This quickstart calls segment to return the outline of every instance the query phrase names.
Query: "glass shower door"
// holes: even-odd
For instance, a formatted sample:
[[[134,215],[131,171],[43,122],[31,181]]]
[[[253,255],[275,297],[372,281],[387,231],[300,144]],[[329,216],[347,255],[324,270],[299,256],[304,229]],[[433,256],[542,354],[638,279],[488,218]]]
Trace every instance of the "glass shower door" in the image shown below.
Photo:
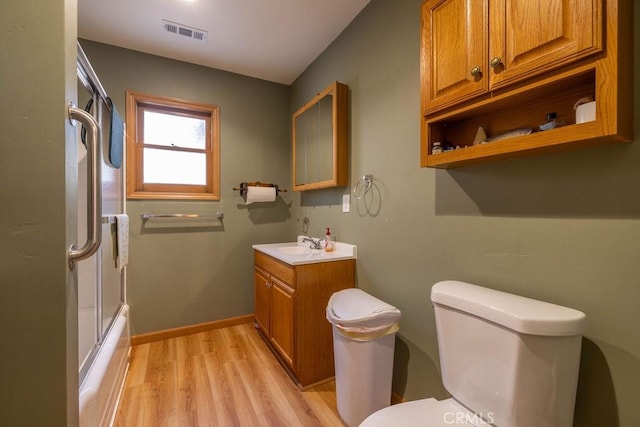
[[[98,258],[100,254],[99,251],[87,259],[77,263],[78,284],[78,357],[81,381],[92,360],[91,355],[96,351],[98,342],[96,309],[98,276]],[[77,217],[78,241],[86,241],[87,219],[87,151],[81,140],[81,126],[77,125],[78,176],[77,180],[78,192]],[[83,107],[92,97],[79,80],[78,89],[78,104]]]
[[[78,85],[78,101],[80,108],[85,107],[90,100],[94,100],[90,110],[100,127],[102,136],[101,153],[102,217],[102,242],[97,252],[88,259],[77,263],[78,275],[78,333],[79,381],[82,382],[94,359],[99,350],[100,346],[124,300],[123,289],[123,272],[115,266],[115,254],[114,250],[116,226],[115,215],[124,212],[123,183],[123,168],[116,169],[109,162],[109,145],[110,113],[98,96],[94,95],[90,84],[86,83],[79,74]],[[82,242],[86,235],[87,183],[87,153],[81,137],[81,126],[78,124],[78,240]]]
[[[107,159],[109,158],[109,146],[110,112],[101,104],[101,120],[103,132],[102,157],[102,206],[103,214],[101,256],[100,272],[101,282],[101,336],[105,336],[124,300],[123,295],[123,272],[115,265],[116,259],[114,247],[117,241],[115,237],[116,229],[116,222],[113,216],[124,212],[123,183],[123,168],[117,169],[112,166]]]

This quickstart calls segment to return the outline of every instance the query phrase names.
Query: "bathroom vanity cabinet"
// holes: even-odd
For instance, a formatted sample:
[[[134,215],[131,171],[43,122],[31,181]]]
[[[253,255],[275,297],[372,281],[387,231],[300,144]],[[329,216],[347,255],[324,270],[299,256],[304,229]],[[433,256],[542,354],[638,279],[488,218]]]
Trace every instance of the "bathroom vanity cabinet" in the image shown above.
[[[631,93],[627,88],[632,76],[632,2],[625,0],[551,0],[543,2],[524,2],[512,0],[426,0],[422,6],[421,57],[421,166],[449,168],[495,159],[555,151],[568,148],[609,142],[630,141],[632,137]],[[550,112],[555,112],[568,126],[473,146],[474,137],[479,127],[483,127],[489,137],[503,134],[513,129],[528,128],[536,130]],[[577,100],[584,97],[596,99],[596,121],[576,125],[573,107]],[[461,148],[436,154],[431,149],[434,142]]]
[[[334,376],[332,325],[326,320],[325,311],[329,297],[337,291],[355,286],[355,260],[351,259],[295,265],[289,265],[255,249],[254,254],[255,317],[255,325],[267,343],[300,388],[304,389]]]

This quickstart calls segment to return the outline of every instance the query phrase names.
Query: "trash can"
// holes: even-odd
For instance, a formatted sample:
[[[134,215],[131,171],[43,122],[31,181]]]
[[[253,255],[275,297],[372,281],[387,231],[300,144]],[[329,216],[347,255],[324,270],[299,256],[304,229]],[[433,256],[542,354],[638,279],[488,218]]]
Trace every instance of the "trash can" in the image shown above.
[[[332,323],[333,335],[337,408],[342,420],[350,427],[358,426],[365,418],[374,412],[390,405],[395,339],[395,334],[399,329],[400,311],[395,307],[382,301],[359,289],[352,288],[336,292],[330,297],[326,311],[327,320]]]

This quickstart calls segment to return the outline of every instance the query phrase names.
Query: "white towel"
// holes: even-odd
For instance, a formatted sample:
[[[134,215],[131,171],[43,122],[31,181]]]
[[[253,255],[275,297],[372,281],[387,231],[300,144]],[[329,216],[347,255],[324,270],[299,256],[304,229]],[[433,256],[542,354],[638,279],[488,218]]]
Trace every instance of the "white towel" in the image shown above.
[[[117,231],[116,237],[117,243],[117,249],[116,268],[120,269],[120,270],[128,264],[129,240],[129,218],[127,214],[119,214],[115,215],[116,219]]]

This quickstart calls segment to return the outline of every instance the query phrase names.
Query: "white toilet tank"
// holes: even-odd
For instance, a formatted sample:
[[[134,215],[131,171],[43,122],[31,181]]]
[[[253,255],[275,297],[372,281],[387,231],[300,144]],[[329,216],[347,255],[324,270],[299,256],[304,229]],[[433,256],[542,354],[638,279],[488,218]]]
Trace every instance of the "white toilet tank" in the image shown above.
[[[432,286],[431,297],[434,307],[443,384],[455,399],[490,423],[500,427],[529,426],[559,427],[572,426],[581,349],[581,335],[584,330],[586,315],[577,310],[457,281],[443,281]]]

